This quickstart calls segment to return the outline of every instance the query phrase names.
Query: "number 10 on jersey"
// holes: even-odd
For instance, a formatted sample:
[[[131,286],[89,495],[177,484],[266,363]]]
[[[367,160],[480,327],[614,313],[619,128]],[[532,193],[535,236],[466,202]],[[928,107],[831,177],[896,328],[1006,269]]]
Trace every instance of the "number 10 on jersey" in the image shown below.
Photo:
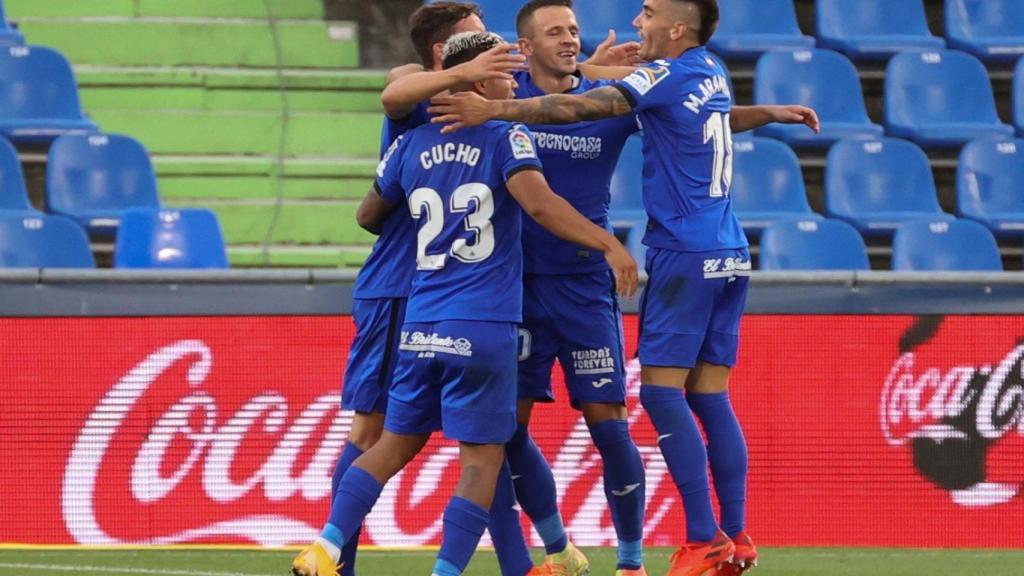
[[[711,143],[713,148],[714,158],[710,191],[710,196],[716,198],[728,196],[728,192],[731,182],[733,171],[733,158],[732,137],[729,114],[723,114],[719,112],[713,112],[704,127],[704,144]]]

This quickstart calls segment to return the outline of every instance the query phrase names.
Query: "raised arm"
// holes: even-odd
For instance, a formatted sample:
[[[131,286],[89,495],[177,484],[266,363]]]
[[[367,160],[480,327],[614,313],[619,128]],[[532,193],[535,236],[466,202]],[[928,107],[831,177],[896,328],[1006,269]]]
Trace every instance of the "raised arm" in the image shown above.
[[[816,113],[813,109],[807,107],[795,105],[787,106],[733,106],[730,115],[730,126],[734,134],[754,129],[770,123],[797,124],[805,124],[816,133],[820,131],[820,123]]]
[[[601,251],[612,268],[617,280],[617,289],[620,295],[631,297],[635,294],[638,281],[638,270],[636,262],[618,240],[606,230],[596,225],[581,214],[563,198],[552,191],[542,173],[536,170],[523,170],[512,176],[507,183],[508,190],[528,215],[549,231],[563,240]]]
[[[413,111],[418,103],[459,85],[492,79],[503,79],[510,78],[512,72],[522,67],[525,62],[525,56],[509,53],[517,46],[514,44],[504,44],[485,52],[473,60],[443,71],[419,71],[398,75],[394,78],[389,77],[389,83],[380,97],[385,112],[390,118],[399,119],[406,117]]]
[[[631,114],[632,105],[620,90],[612,86],[605,86],[577,95],[558,94],[519,100],[487,100],[471,91],[435,98],[429,112],[435,115],[431,122],[449,124],[442,132],[450,133],[462,128],[479,125],[489,120],[502,120],[532,124],[565,124]]]

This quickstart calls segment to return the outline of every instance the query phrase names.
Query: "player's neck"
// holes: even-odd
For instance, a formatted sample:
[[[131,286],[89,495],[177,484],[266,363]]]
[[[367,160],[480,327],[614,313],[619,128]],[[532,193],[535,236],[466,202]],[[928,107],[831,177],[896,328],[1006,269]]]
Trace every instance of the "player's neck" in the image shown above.
[[[543,69],[537,66],[531,66],[529,72],[533,84],[547,94],[558,94],[567,92],[574,87],[574,76],[570,74],[565,74],[558,72]]]

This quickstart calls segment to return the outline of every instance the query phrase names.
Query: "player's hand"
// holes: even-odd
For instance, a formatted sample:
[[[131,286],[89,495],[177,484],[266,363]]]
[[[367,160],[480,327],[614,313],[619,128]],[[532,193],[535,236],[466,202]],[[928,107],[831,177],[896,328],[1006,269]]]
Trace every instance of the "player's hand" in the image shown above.
[[[428,109],[429,114],[433,115],[431,122],[447,124],[441,131],[445,134],[451,134],[463,128],[479,125],[493,118],[491,115],[495,108],[494,102],[487,100],[475,92],[466,91],[455,94],[435,97],[431,101],[432,105]]]
[[[464,63],[454,68],[463,82],[470,83],[479,82],[496,79],[511,79],[514,71],[525,69],[526,63],[526,57],[521,54],[512,54],[511,52],[519,47],[515,44],[501,44],[481,54],[469,62]]]
[[[803,124],[807,126],[816,133],[820,133],[820,122],[816,113],[813,109],[803,106],[793,105],[787,106],[777,106],[772,109],[775,122],[786,124]]]
[[[616,290],[619,295],[625,297],[634,297],[639,283],[638,276],[638,265],[634,259],[625,248],[617,241],[612,249],[605,253],[605,258],[613,270],[616,280]]]
[[[641,46],[639,42],[631,41],[616,45],[616,34],[615,30],[609,30],[608,36],[602,43],[598,45],[593,54],[585,63],[597,66],[635,66],[641,62],[639,51]]]

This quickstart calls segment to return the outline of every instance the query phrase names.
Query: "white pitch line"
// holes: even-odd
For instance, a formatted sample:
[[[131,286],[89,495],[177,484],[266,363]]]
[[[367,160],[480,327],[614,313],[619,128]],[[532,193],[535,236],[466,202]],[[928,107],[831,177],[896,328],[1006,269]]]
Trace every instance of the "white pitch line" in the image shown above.
[[[0,568],[10,568],[26,570],[39,570],[73,572],[86,572],[132,574],[146,574],[164,576],[280,576],[278,575],[242,573],[236,572],[219,572],[161,569],[129,568],[94,566],[15,563],[0,563]]]

